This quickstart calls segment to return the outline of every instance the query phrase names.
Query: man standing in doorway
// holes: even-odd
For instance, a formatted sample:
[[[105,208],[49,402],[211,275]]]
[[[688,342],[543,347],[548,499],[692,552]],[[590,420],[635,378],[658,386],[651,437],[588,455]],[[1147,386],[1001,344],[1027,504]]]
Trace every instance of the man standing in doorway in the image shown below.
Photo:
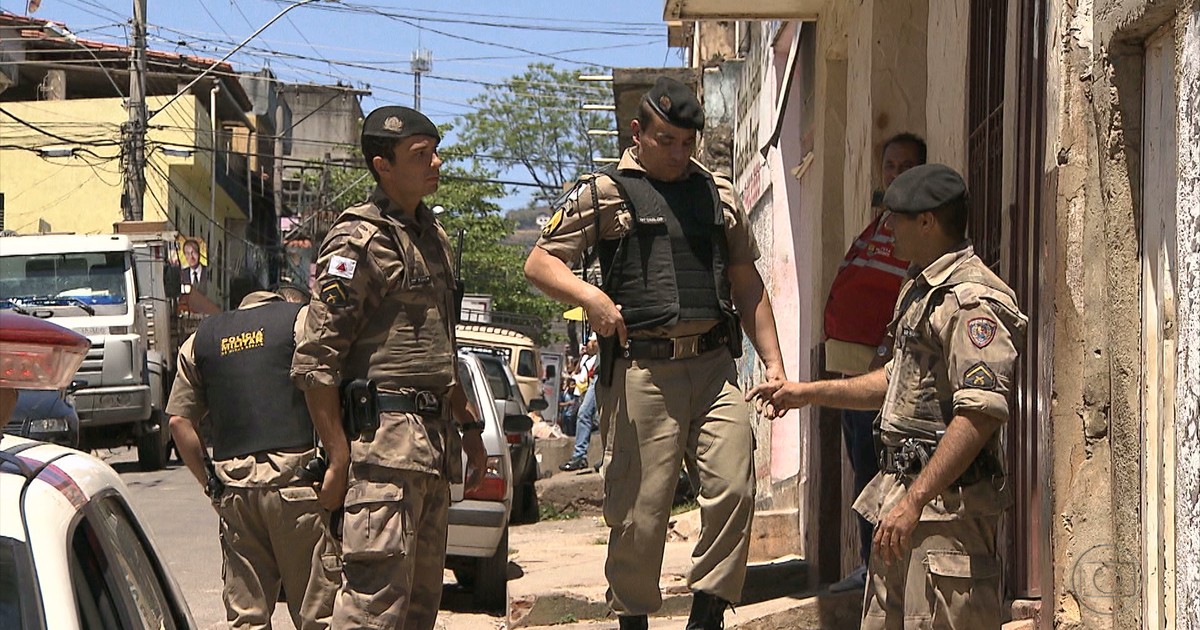
[[[601,340],[597,398],[605,447],[605,519],[611,529],[606,570],[609,606],[618,614],[621,629],[648,628],[648,616],[662,605],[659,582],[668,517],[682,459],[698,479],[702,527],[687,582],[695,595],[687,625],[688,630],[722,629],[725,609],[742,596],[754,504],[753,447],[749,410],[739,394],[734,358],[741,354],[743,327],[763,360],[768,380],[782,382],[785,376],[771,304],[754,262],[760,254],[737,196],[728,179],[714,175],[691,158],[705,117],[699,101],[686,85],[662,76],[643,97],[632,130],[635,144],[614,168],[584,176],[563,201],[527,260],[525,271],[532,283],[557,300],[584,307]],[[602,269],[601,286],[592,286],[569,269],[589,248],[596,248]]]
[[[891,355],[891,345],[886,332],[909,263],[895,256],[892,231],[888,223],[890,213],[881,207],[882,196],[898,175],[926,161],[926,143],[919,137],[910,133],[900,133],[887,140],[883,146],[881,164],[883,190],[874,195],[875,217],[851,245],[832,284],[824,311],[825,353],[825,370],[847,378],[867,373],[885,364]],[[858,496],[878,471],[872,428],[877,411],[844,409],[841,414],[844,442],[854,476],[854,495]],[[861,590],[865,585],[866,568],[874,530],[869,521],[858,515],[861,565],[848,576],[830,587],[831,592]]]
[[[969,205],[962,176],[942,164],[917,166],[897,177],[883,197],[895,239],[896,255],[912,263],[889,329],[894,338],[894,356],[884,367],[854,378],[803,383],[764,383],[753,388],[747,397],[783,410],[815,405],[854,409],[881,408],[878,424],[882,469],[859,496],[853,508],[876,525],[861,626],[869,630],[908,627],[999,629],[1001,616],[1000,565],[995,549],[999,517],[1010,503],[998,433],[1009,417],[1017,357],[1028,324],[1011,289],[976,256],[965,235]]]
[[[432,630],[441,599],[451,482],[462,478],[460,443],[468,458],[468,491],[481,482],[487,459],[481,436],[484,427],[458,379],[454,329],[458,310],[450,245],[447,236],[422,198],[437,191],[441,159],[438,154],[439,130],[426,116],[411,108],[391,106],[374,109],[363,122],[362,152],[377,185],[368,202],[345,210],[329,229],[317,259],[319,297],[312,302],[292,364],[292,377],[305,394],[311,416],[330,457],[320,501],[330,510],[344,506],[343,579],[334,612],[334,628],[393,628]],[[371,406],[379,413],[349,442],[343,429],[338,389],[343,381],[370,380],[378,392]]]

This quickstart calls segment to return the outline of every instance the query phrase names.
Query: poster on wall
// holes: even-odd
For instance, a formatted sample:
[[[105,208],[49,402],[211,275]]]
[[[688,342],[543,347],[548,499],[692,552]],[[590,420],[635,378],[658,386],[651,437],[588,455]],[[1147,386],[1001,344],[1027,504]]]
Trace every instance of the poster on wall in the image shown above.
[[[194,292],[207,295],[210,276],[208,252],[206,242],[202,238],[179,235],[177,239],[177,251],[179,256],[181,293],[189,293]]]

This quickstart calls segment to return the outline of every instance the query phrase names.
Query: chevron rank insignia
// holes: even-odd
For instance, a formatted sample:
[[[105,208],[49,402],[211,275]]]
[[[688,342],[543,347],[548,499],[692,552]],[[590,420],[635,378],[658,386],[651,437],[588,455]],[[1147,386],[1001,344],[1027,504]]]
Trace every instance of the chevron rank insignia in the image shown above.
[[[986,390],[993,390],[996,385],[996,376],[992,369],[984,362],[977,362],[964,373],[963,378],[964,386],[970,388]]]
[[[334,280],[326,282],[322,285],[320,293],[320,301],[331,307],[341,307],[346,305],[348,301],[346,288],[341,280]]]
[[[972,343],[978,348],[982,349],[989,345],[994,340],[997,328],[996,322],[990,318],[982,317],[969,320],[967,324],[969,336]]]

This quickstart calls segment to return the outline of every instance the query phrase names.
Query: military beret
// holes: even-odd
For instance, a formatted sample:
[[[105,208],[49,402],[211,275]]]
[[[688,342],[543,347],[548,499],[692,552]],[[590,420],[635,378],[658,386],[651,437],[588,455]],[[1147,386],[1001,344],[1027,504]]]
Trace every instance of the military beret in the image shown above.
[[[423,114],[411,108],[400,106],[385,106],[373,110],[366,118],[363,124],[362,137],[390,138],[398,140],[415,135],[424,135],[431,136],[440,141],[440,134],[436,126]]]
[[[946,165],[931,163],[913,167],[900,175],[891,183],[884,195],[883,205],[893,212],[905,214],[916,214],[934,210],[966,194],[966,186],[960,174]]]
[[[656,81],[653,87],[643,96],[643,101],[649,104],[654,110],[671,124],[679,127],[698,130],[703,130],[705,120],[703,108],[691,89],[679,81],[665,76],[660,76]]]

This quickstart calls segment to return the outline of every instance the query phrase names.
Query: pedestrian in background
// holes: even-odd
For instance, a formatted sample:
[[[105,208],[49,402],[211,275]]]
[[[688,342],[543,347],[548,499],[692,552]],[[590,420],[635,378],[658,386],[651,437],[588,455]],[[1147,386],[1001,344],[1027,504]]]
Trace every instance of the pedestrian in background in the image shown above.
[[[580,364],[587,367],[580,374],[586,389],[578,405],[575,417],[575,444],[571,458],[559,467],[561,471],[577,471],[587,468],[591,437],[598,424],[596,396],[598,391],[595,385],[596,359],[598,352],[598,338],[593,332],[584,348],[584,356],[592,360]]]
[[[291,384],[288,374],[308,295],[296,289],[281,289],[279,293],[253,292],[243,299],[237,310],[208,316],[180,348],[177,373],[167,408],[170,431],[183,461],[209,495],[220,518],[220,536],[223,559],[223,599],[230,628],[268,628],[282,586],[294,625],[304,630],[328,628],[341,572],[337,544],[328,531],[329,514],[318,505],[316,490],[302,472],[317,454],[313,427],[302,393]],[[213,441],[212,469],[206,463],[206,446],[198,430],[199,422],[210,417]]]
[[[753,444],[749,411],[738,388],[735,359],[742,351],[741,328],[749,334],[771,382],[785,379],[771,304],[754,263],[759,253],[738,197],[729,180],[711,173],[691,157],[705,119],[699,101],[686,85],[662,76],[643,97],[632,129],[635,146],[625,152],[616,167],[587,175],[566,195],[525,264],[526,276],[549,296],[584,308],[600,340],[598,399],[605,450],[605,520],[611,529],[606,567],[609,606],[619,615],[620,628],[648,628],[648,616],[662,605],[659,583],[668,518],[682,460],[699,480],[702,529],[687,582],[694,595],[687,629],[720,629],[726,607],[742,597],[754,504]],[[594,286],[577,277],[569,267],[594,247],[602,268],[601,286]]]
[[[891,356],[891,342],[886,329],[907,272],[908,262],[895,256],[892,231],[888,221],[891,213],[882,206],[882,193],[876,193],[874,218],[850,246],[833,281],[824,311],[825,351],[825,370],[847,378],[867,373],[884,365]],[[858,496],[878,471],[872,428],[878,410],[843,409],[842,425],[845,448],[854,474],[854,495]],[[887,140],[882,147],[881,164],[883,191],[903,172],[926,161],[926,144],[920,137],[910,133],[900,133]],[[842,580],[830,586],[830,592],[859,590],[865,587],[866,571],[874,530],[869,521],[855,514],[859,524],[861,565]]]
[[[862,628],[869,629],[916,627],[999,629],[1001,620],[1000,563],[995,549],[999,517],[1011,502],[1003,465],[999,430],[1009,418],[1017,357],[1028,325],[1012,290],[979,259],[965,235],[969,208],[966,188],[960,175],[945,165],[931,164],[912,168],[895,179],[884,197],[898,257],[913,261],[889,330],[894,337],[893,358],[882,368],[854,378],[803,383],[764,383],[753,388],[747,398],[769,403],[779,410],[818,405],[852,409],[882,408],[876,428],[882,446],[880,471],[856,500],[853,508],[876,525],[869,565]]]
[[[461,454],[468,455],[468,491],[480,484],[487,459],[481,436],[484,428],[458,379],[454,330],[458,308],[449,240],[422,197],[437,191],[441,161],[437,151],[440,132],[426,116],[411,108],[390,106],[372,110],[362,125],[363,157],[377,185],[367,202],[344,211],[329,230],[317,258],[319,296],[312,302],[292,365],[292,377],[305,394],[310,412],[330,458],[321,493],[321,503],[331,510],[344,506],[343,580],[333,615],[335,628],[376,628],[433,629],[440,606],[451,482],[462,479]],[[380,412],[350,442],[343,429],[338,388],[343,381],[370,380],[378,392],[373,406]]]

